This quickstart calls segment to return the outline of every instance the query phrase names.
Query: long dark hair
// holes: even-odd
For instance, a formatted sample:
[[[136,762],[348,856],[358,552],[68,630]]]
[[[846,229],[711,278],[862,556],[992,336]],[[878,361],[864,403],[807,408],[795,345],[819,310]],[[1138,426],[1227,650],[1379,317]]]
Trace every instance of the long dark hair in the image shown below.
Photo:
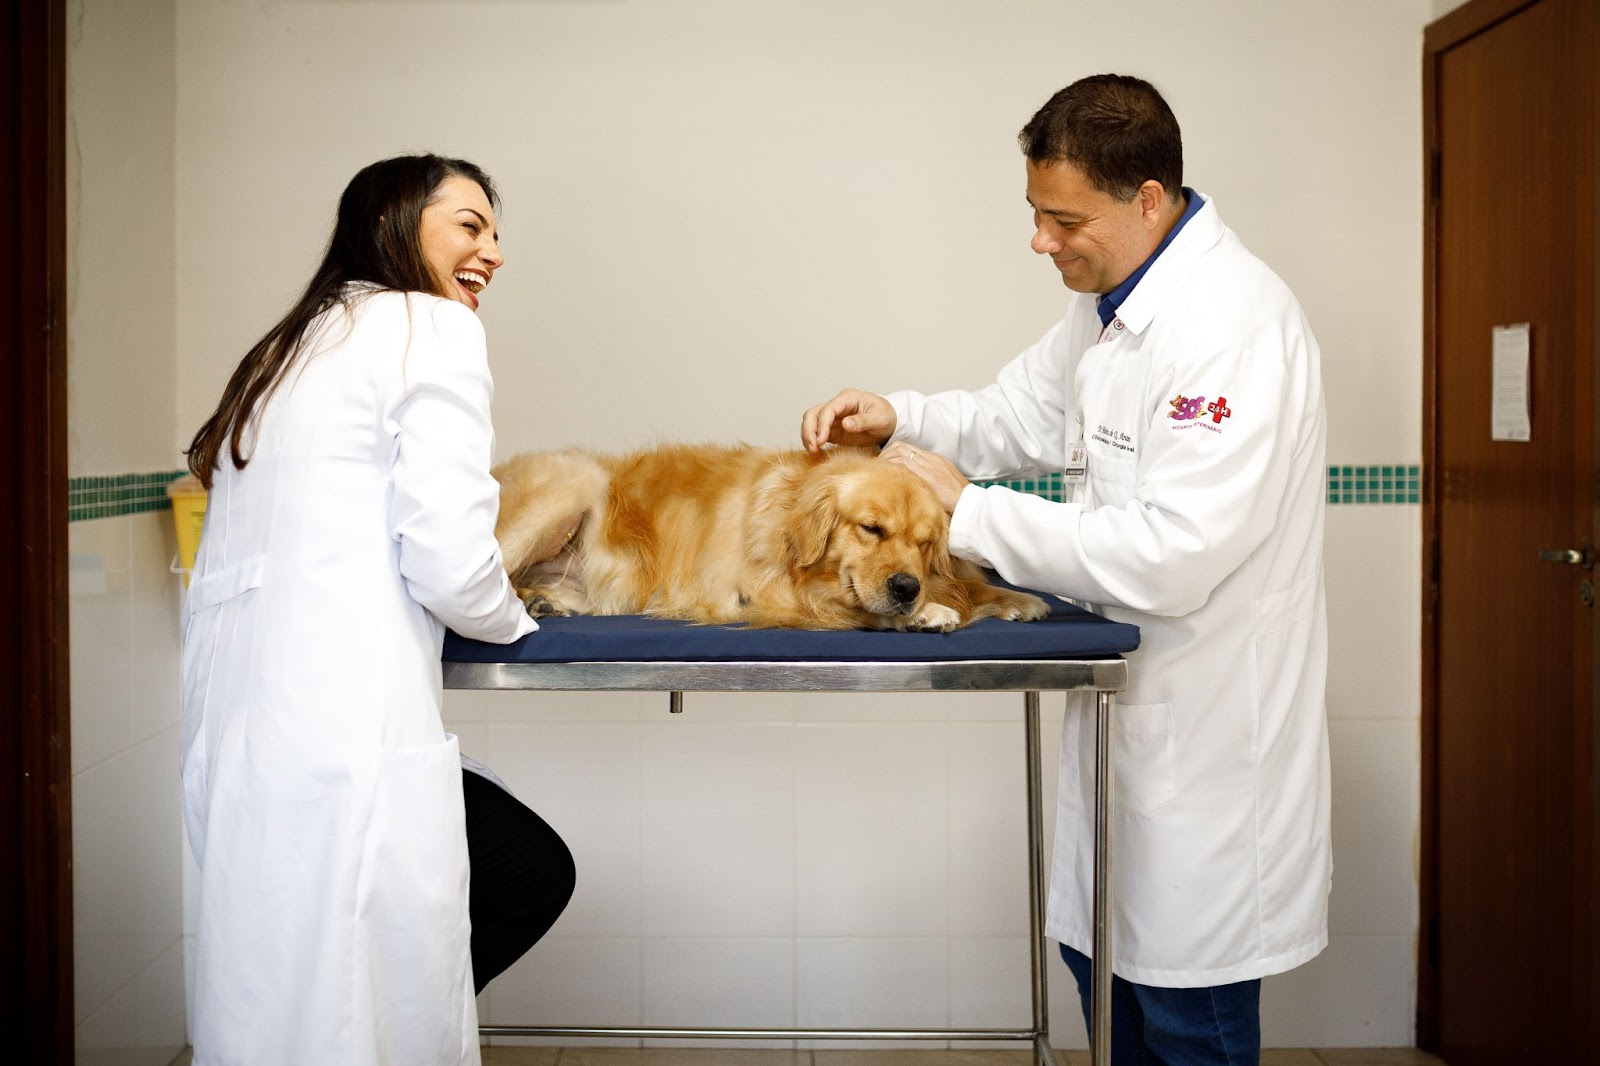
[[[1181,133],[1176,118],[1164,98],[1149,82],[1128,75],[1103,74],[1086,77],[1055,93],[1019,133],[1019,142],[1028,159],[1041,166],[1066,160],[1080,169],[1096,189],[1120,201],[1129,202],[1146,180],[1160,181],[1172,203],[1181,200],[1183,163]]]
[[[383,289],[443,295],[444,280],[433,277],[419,241],[422,210],[436,198],[438,187],[451,177],[464,177],[479,184],[492,206],[498,207],[498,193],[486,172],[468,161],[429,154],[393,157],[366,166],[353,177],[341,195],[335,227],[320,265],[301,296],[286,315],[253,346],[234,371],[212,416],[199,428],[186,452],[190,471],[209,489],[225,443],[236,469],[249,463],[240,444],[252,420],[294,364],[310,323],[336,303],[348,302],[347,282],[369,282]]]

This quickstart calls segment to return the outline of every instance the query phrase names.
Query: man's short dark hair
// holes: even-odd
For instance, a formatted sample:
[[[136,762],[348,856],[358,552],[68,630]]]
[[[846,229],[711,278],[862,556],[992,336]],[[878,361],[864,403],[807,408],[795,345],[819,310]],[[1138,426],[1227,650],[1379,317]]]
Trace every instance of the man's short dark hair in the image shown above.
[[[1159,181],[1174,202],[1182,196],[1182,143],[1178,122],[1166,101],[1151,84],[1134,76],[1101,74],[1082,78],[1054,94],[1021,130],[1018,140],[1029,161],[1042,165],[1067,161],[1081,170],[1096,189],[1124,203],[1132,199],[1145,180]]]

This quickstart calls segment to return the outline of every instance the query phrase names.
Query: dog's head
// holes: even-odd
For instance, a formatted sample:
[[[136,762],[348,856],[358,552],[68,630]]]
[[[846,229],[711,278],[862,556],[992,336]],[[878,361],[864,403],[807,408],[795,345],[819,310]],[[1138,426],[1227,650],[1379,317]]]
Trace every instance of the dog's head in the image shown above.
[[[865,611],[882,616],[911,615],[921,607],[930,575],[949,576],[948,518],[930,486],[902,466],[872,458],[839,453],[809,470],[797,496],[790,545],[800,567],[837,574],[841,590]]]

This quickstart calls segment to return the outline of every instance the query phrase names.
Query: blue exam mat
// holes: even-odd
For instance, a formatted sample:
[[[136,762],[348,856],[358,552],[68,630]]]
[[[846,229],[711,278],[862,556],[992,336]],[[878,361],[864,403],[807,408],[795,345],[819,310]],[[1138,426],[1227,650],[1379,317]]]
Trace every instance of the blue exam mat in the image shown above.
[[[986,619],[949,633],[856,630],[840,631],[743,628],[725,625],[704,625],[640,616],[575,616],[540,619],[540,630],[509,645],[488,644],[447,632],[442,657],[445,662],[502,663],[628,662],[686,662],[921,661],[1108,658],[1136,650],[1140,632],[1135,625],[1111,621],[1046,595],[1052,610],[1046,618],[1028,623]]]

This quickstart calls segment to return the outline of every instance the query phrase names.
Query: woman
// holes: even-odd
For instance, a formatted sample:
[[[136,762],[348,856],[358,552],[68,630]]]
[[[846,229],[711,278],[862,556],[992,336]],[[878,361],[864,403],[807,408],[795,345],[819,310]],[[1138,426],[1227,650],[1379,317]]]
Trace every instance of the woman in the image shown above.
[[[536,629],[506,579],[493,531],[499,496],[491,474],[490,377],[477,302],[499,267],[493,184],[470,162],[412,155],[375,162],[348,183],[325,258],[295,307],[247,354],[188,451],[190,468],[210,489],[204,530],[186,604],[182,765],[186,822],[202,877],[192,1040],[195,1066],[434,1066],[479,1063],[474,994],[549,928],[572,893],[572,861],[559,836],[506,792],[462,768],[456,739],[442,729],[441,643],[445,625],[476,639],[506,643]]]

